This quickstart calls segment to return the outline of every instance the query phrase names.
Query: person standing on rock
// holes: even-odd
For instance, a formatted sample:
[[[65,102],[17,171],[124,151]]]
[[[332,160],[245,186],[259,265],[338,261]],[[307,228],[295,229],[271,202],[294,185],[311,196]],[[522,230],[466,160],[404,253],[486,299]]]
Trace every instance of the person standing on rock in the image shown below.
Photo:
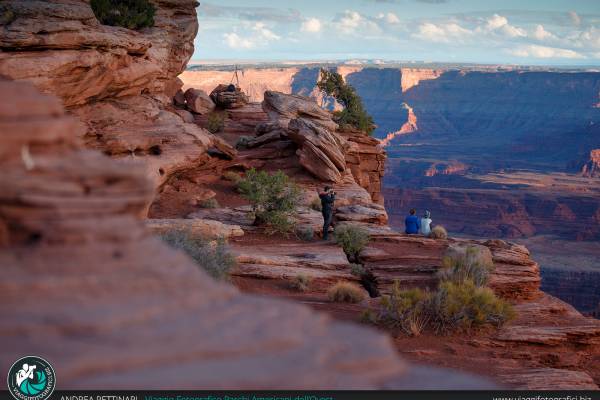
[[[319,196],[321,201],[323,220],[324,218],[323,231],[323,239],[328,241],[329,228],[332,222],[333,214],[333,209],[335,198],[335,193],[331,187],[325,185],[324,191],[319,193]]]
[[[419,233],[423,235],[428,236],[431,232],[431,224],[432,222],[431,215],[430,211],[426,210],[423,216],[420,221],[420,228]]]
[[[418,234],[420,229],[421,224],[420,223],[420,218],[416,216],[416,212],[415,208],[410,210],[410,215],[406,217],[405,222],[405,228],[406,226],[405,233],[408,234]]]

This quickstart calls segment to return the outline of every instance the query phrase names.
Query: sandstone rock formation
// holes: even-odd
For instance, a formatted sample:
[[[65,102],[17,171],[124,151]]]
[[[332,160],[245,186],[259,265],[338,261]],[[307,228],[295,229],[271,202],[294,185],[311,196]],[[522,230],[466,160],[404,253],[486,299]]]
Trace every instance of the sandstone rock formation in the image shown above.
[[[214,109],[215,105],[211,98],[203,91],[198,89],[190,88],[185,91],[184,95],[186,102],[187,107],[193,112],[200,114],[204,114],[208,113]]]
[[[183,83],[176,77],[184,68],[193,51],[193,41],[198,27],[195,9],[197,2],[193,0],[160,1],[156,3],[155,26],[137,31],[99,24],[87,0],[60,0],[45,2],[12,0],[3,2],[3,7],[15,17],[0,27],[0,74],[19,80],[31,81],[44,92],[58,95],[69,111],[78,116],[87,124],[87,132],[81,132],[87,145],[115,157],[144,159],[147,172],[157,188],[177,172],[206,162],[206,152],[213,144],[213,135],[195,125],[186,124],[180,117],[170,111],[171,100]]]
[[[330,131],[335,131],[338,126],[332,119],[330,113],[320,107],[315,101],[311,101],[307,98],[303,96],[286,94],[280,92],[270,91],[264,92],[264,99],[262,105],[264,110],[272,120],[279,121],[281,126],[286,127],[291,120],[296,118],[303,117],[310,120],[317,125]]]
[[[311,120],[304,118],[297,118],[290,121],[288,125],[288,136],[298,147],[298,153],[300,164],[315,176],[324,181],[339,182],[346,167],[344,152],[345,140],[338,135],[318,125]]]
[[[340,132],[340,135],[346,139],[349,145],[345,157],[347,167],[349,168],[357,183],[369,193],[373,201],[383,205],[382,185],[382,181],[385,171],[385,163],[387,156],[380,143],[377,139],[365,135],[361,132]]]
[[[217,106],[224,109],[233,109],[242,107],[249,102],[249,100],[245,93],[239,88],[232,85],[219,84],[210,94],[210,97]]]
[[[336,322],[299,305],[240,294],[234,287],[214,281],[182,255],[148,234],[139,218],[153,191],[140,163],[124,166],[93,151],[84,150],[78,138],[84,128],[75,118],[65,115],[57,99],[39,93],[30,85],[0,80],[0,91],[8,96],[0,98],[0,157],[2,192],[0,196],[0,263],[10,278],[0,281],[0,315],[12,328],[0,332],[0,366],[6,370],[12,362],[25,354],[43,354],[59,373],[61,389],[99,388],[198,389],[268,388],[363,389],[403,387],[409,375],[413,383],[439,371],[413,370],[397,357],[387,337],[361,327]],[[444,373],[439,386],[453,387],[453,374]],[[455,377],[467,386],[480,387],[476,381]],[[156,377],[169,375],[168,381]]]

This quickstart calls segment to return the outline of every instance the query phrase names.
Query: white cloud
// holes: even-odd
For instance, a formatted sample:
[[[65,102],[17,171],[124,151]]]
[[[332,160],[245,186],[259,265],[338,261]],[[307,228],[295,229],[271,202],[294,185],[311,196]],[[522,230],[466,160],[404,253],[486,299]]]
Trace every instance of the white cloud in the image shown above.
[[[400,19],[399,18],[396,14],[392,12],[387,12],[389,13],[382,13],[378,14],[376,18],[384,21],[388,24],[394,25],[400,23]]]
[[[518,57],[529,58],[558,58],[577,59],[586,58],[585,56],[579,53],[572,50],[559,48],[550,47],[535,45],[529,45],[525,46],[521,46],[515,49],[508,50],[508,53]]]
[[[543,41],[552,39],[556,39],[556,36],[550,32],[546,30],[545,29],[542,24],[538,24],[533,32],[531,36],[536,39],[540,41]]]
[[[452,22],[443,24],[435,24],[428,22],[419,25],[417,32],[412,34],[412,37],[431,42],[446,43],[453,41],[459,41],[472,35],[472,31],[462,27],[456,23]]]
[[[339,23],[342,28],[352,31],[356,29],[359,25],[362,19],[362,17],[358,12],[354,11],[347,10],[341,18],[340,17]]]
[[[226,45],[233,49],[240,50],[246,50],[258,47],[263,47],[269,44],[270,42],[279,40],[282,38],[266,27],[266,25],[262,22],[256,22],[251,28],[251,30],[242,36],[236,32],[232,32],[223,34],[224,41]]]
[[[345,34],[363,34],[370,35],[379,33],[382,31],[376,23],[357,12],[352,10],[346,10],[344,13],[337,17],[334,22],[339,31]]]
[[[309,18],[303,22],[301,26],[301,31],[305,32],[314,33],[321,31],[322,28],[322,24],[320,20],[316,18]]]
[[[593,26],[584,31],[580,32],[578,36],[575,41],[577,47],[590,47],[596,49],[600,49],[600,29],[596,28]]]
[[[508,21],[506,17],[501,16],[497,14],[494,14],[493,16],[487,19],[486,26],[487,30],[491,30],[489,31],[495,30],[504,26],[508,24]]]
[[[265,41],[278,40],[281,38],[273,32],[267,28],[263,22],[257,22],[252,29],[258,33],[259,39],[261,38],[265,40]]]
[[[223,35],[225,42],[230,48],[235,49],[250,49],[255,46],[253,42],[247,38],[243,38],[234,32],[230,33],[226,33]]]
[[[512,38],[521,37],[526,37],[527,35],[526,31],[523,29],[509,24],[508,20],[506,17],[496,14],[493,15],[493,16],[487,19],[484,27],[479,29],[480,31],[495,32],[499,32],[507,36]]]

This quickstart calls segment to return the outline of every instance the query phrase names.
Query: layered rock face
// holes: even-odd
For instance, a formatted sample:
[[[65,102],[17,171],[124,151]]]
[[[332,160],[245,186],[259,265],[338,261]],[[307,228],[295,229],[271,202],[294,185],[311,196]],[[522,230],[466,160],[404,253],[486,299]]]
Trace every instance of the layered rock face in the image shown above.
[[[352,180],[368,192],[371,201],[382,204],[381,187],[381,180],[384,174],[386,153],[379,145],[379,141],[358,131],[337,132],[337,127],[330,113],[324,110],[309,98],[297,95],[287,95],[279,92],[267,91],[264,96],[263,108],[271,119],[270,123],[262,125],[257,131],[260,136],[251,144],[277,140],[282,136],[291,140],[298,148],[297,153],[299,164],[321,181],[339,183]]]
[[[600,299],[600,273],[592,270],[580,271],[564,269],[547,268],[542,270],[542,290],[567,302],[583,313],[590,314],[599,311]]]
[[[79,137],[85,126],[72,117],[65,115],[58,99],[41,94],[30,85],[0,80],[0,91],[7,96],[0,98],[0,158],[2,190],[0,197],[0,263],[11,278],[0,281],[0,315],[11,327],[0,332],[0,364],[4,370],[23,354],[42,354],[55,366],[63,389],[99,388],[200,389],[268,388],[361,389],[420,387],[432,373],[442,376],[438,387],[466,386],[474,388],[491,385],[450,373],[410,367],[398,358],[387,337],[361,327],[336,322],[299,305],[240,294],[234,287],[213,281],[187,258],[146,233],[139,216],[152,195],[152,186],[140,162],[123,165],[96,152],[84,149]],[[170,376],[168,382],[159,377]]]
[[[351,171],[357,183],[368,191],[373,201],[379,204],[383,204],[384,197],[382,193],[382,181],[385,171],[385,163],[387,156],[380,143],[377,139],[366,136],[362,133],[354,132],[340,132],[350,145],[345,156],[346,164]]]
[[[98,22],[88,2],[81,0],[60,0],[49,2],[11,0],[3,2],[2,8],[14,16],[0,27],[0,73],[13,79],[31,81],[44,92],[58,95],[68,110],[86,123],[87,131],[80,132],[88,147],[95,148],[115,157],[143,159],[148,174],[158,187],[176,172],[206,162],[206,150],[212,146],[213,138],[207,131],[186,123],[170,109],[171,99],[182,84],[177,78],[193,52],[193,41],[198,29],[195,10],[197,2],[193,0],[161,0],[154,3],[156,7],[155,26],[138,31],[102,25]]]

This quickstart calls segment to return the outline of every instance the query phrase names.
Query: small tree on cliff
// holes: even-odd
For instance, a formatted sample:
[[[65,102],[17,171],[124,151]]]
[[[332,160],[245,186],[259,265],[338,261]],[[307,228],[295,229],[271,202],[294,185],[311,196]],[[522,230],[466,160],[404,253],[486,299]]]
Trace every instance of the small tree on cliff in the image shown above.
[[[370,135],[376,127],[372,118],[365,110],[361,99],[352,86],[345,83],[341,75],[337,72],[328,70],[323,68],[320,72],[321,74],[320,79],[317,84],[317,87],[328,95],[333,97],[345,108],[341,111],[335,111],[334,116],[335,120],[343,127],[344,125],[353,127],[361,130]]]
[[[238,182],[238,189],[242,196],[250,202],[256,218],[256,224],[265,226],[267,234],[281,233],[286,234],[292,231],[294,227],[294,218],[300,194],[300,190],[296,184],[290,180],[286,174],[280,171],[270,174],[265,171],[258,171],[253,168],[246,172],[246,176]]]

